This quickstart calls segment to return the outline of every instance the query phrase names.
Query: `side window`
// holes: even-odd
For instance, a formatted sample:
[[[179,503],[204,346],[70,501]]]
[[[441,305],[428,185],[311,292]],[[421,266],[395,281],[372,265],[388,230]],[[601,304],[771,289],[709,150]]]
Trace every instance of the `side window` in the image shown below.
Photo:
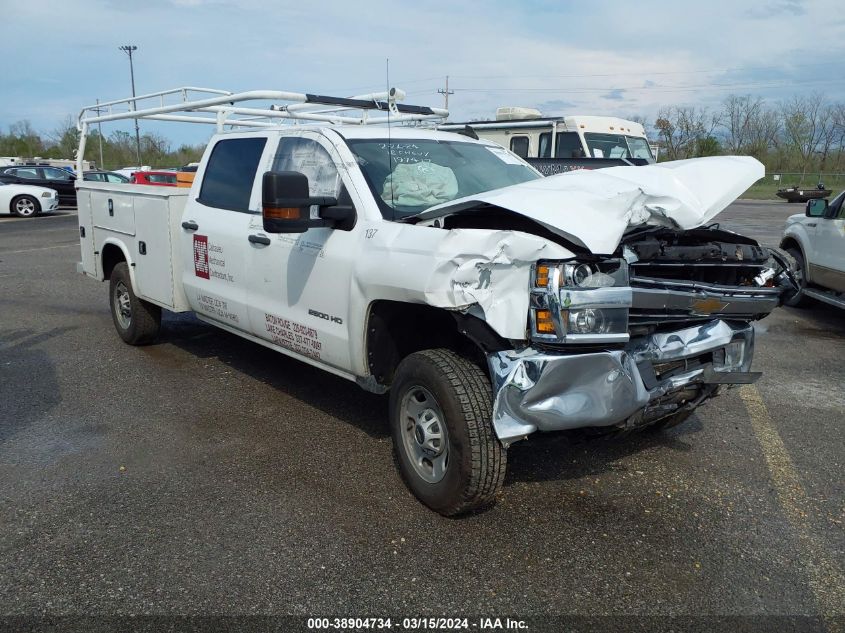
[[[527,158],[529,149],[529,140],[527,136],[515,136],[511,138],[510,145],[510,150],[522,158]]]
[[[71,180],[71,174],[68,172],[62,169],[47,167],[41,169],[42,170],[46,179],[53,180],[62,180],[64,181]]]
[[[303,173],[308,177],[309,185],[309,192],[311,196],[337,196],[340,185],[340,178],[335,164],[327,150],[315,140],[301,137],[287,137],[281,139],[272,165],[272,171],[291,171]]]
[[[550,132],[540,133],[539,140],[539,145],[538,158],[551,158],[551,139],[552,133]]]
[[[563,133],[559,133],[556,138],[555,158],[583,158],[584,154],[580,138],[576,132],[567,132]]]
[[[100,174],[99,177],[104,177],[106,181],[114,183],[125,183],[128,181],[114,174]]]
[[[32,179],[38,179],[39,177],[36,168],[18,168],[9,171],[14,175],[21,178]]]
[[[211,153],[205,171],[198,201],[206,206],[250,213],[249,204],[259,162],[267,139],[262,137],[249,138],[227,139],[218,141]]]

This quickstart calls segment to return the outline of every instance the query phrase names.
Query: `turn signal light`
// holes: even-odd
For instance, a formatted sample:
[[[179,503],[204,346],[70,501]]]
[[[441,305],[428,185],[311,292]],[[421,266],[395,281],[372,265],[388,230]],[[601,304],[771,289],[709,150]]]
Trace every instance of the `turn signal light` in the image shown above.
[[[541,264],[536,266],[536,277],[535,279],[537,287],[548,287],[550,270],[548,265]]]
[[[263,216],[268,219],[289,220],[297,220],[301,219],[301,208],[297,207],[277,207],[263,206]]]
[[[547,310],[536,310],[536,329],[539,334],[555,334],[555,327],[552,320],[551,311]]]

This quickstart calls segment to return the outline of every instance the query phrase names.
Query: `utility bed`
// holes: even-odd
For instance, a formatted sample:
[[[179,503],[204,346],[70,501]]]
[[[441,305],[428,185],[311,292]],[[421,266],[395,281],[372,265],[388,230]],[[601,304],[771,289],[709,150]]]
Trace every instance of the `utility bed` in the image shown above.
[[[183,288],[179,262],[181,257],[178,238],[182,215],[190,190],[179,188],[107,183],[85,181],[78,183],[77,194],[82,256],[81,272],[100,280],[104,279],[102,262],[108,261],[107,251],[111,249],[131,264],[132,282],[138,297],[175,312],[190,310]]]

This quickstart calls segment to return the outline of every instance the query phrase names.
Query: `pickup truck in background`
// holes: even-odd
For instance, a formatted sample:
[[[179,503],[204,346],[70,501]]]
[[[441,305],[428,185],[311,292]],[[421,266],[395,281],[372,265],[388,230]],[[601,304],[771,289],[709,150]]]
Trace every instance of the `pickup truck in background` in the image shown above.
[[[408,487],[425,505],[446,516],[469,512],[494,503],[504,481],[508,445],[536,432],[590,427],[622,430],[679,424],[723,386],[752,382],[753,321],[767,316],[792,287],[785,258],[750,239],[712,226],[711,220],[764,172],[754,158],[722,157],[568,173],[544,178],[516,155],[491,142],[399,123],[443,117],[445,110],[399,104],[401,91],[345,99],[274,91],[233,93],[188,88],[164,93],[183,96],[179,103],[137,108],[101,114],[88,107],[80,114],[81,157],[90,124],[139,117],[217,125],[189,189],[77,181],[82,260],[79,271],[110,284],[108,294],[115,329],[132,346],[155,341],[164,311],[193,312],[201,320],[354,382],[370,392],[389,393],[389,422],[399,469]],[[257,99],[293,102],[261,110],[241,103]]]
[[[800,284],[800,291],[790,294],[785,303],[791,306],[807,306],[813,299],[845,309],[845,210],[843,206],[845,191],[829,202],[823,198],[808,200],[805,213],[788,217],[781,245],[797,262],[797,272]]]

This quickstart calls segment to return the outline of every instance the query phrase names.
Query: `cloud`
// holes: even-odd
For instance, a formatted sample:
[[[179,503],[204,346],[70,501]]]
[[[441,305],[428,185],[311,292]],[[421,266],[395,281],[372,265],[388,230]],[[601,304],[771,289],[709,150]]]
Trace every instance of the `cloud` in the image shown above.
[[[552,100],[545,101],[535,104],[535,107],[546,115],[558,114],[562,111],[569,110],[578,106],[574,102],[558,99],[554,99]]]
[[[601,98],[609,100],[617,100],[615,101],[623,100],[626,98],[624,94],[626,90],[622,89],[614,89],[609,92],[601,96]]]
[[[785,15],[796,16],[805,16],[808,11],[801,0],[778,0],[780,1],[772,2],[746,10],[745,15],[754,19],[766,19]]]

